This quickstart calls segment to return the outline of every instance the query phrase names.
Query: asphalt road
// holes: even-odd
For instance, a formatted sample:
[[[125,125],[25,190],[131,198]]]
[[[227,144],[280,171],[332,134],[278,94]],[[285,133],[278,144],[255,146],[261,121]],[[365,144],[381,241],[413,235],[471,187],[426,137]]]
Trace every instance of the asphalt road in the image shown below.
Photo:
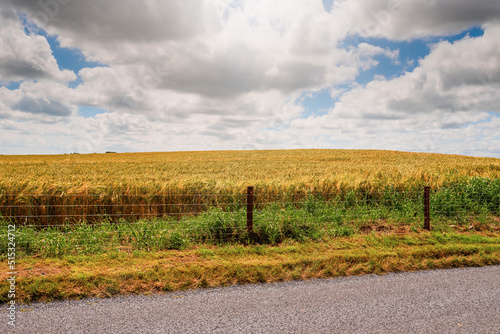
[[[8,325],[5,310],[1,312],[0,333],[496,333],[500,333],[500,265],[491,267],[441,270],[332,279],[241,286],[145,296],[132,296],[107,299],[91,299],[50,303],[40,303],[23,306],[23,311],[18,310],[15,330]]]

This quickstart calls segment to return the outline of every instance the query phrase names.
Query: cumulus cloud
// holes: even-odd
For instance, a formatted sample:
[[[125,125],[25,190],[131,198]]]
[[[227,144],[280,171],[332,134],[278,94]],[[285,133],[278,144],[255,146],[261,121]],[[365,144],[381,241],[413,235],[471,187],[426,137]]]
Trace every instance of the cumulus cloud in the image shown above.
[[[77,107],[74,103],[75,97],[72,90],[65,85],[57,82],[40,81],[38,82],[26,81],[21,84],[17,90],[10,90],[0,86],[0,101],[4,102],[0,106],[0,113],[3,112],[3,118],[7,119],[30,120],[30,119],[42,122],[59,122],[61,117],[66,117],[76,113]]]
[[[355,1],[343,0],[335,2],[333,11],[337,11],[347,18],[348,24],[352,27],[350,31],[351,36],[357,34],[363,37],[370,37],[387,38],[395,40],[403,40],[419,38],[427,38],[433,36],[444,36],[458,33],[472,26],[479,26],[490,23],[498,23],[500,16],[500,5],[499,1],[483,0],[474,1],[464,0],[435,0],[431,1],[409,0],[391,0],[387,1],[377,0],[371,0]]]
[[[442,79],[442,86],[443,90],[449,90],[464,85],[471,85],[475,86],[480,85],[492,85],[500,83],[500,57],[497,56],[500,49],[500,41],[498,37],[500,33],[500,24],[498,25],[489,25],[485,26],[484,36],[477,38],[471,38],[467,37],[452,44],[448,42],[443,42],[436,44],[433,48],[431,55],[422,61],[421,65],[430,71],[439,73]]]
[[[12,106],[13,109],[32,113],[41,113],[50,115],[61,116],[66,116],[71,114],[71,109],[62,103],[58,101],[49,100],[45,99],[37,99],[27,96],[25,96]]]
[[[0,6],[0,47],[0,83],[6,83],[13,81],[49,79],[62,82],[74,80],[76,76],[73,72],[66,70],[60,70],[45,37],[33,34],[25,31],[15,11],[11,8],[4,6]]]
[[[107,110],[143,114],[151,119],[172,121],[210,115],[214,122],[223,122],[228,117],[240,118],[248,124],[258,122],[263,126],[282,124],[299,115],[303,108],[293,102],[305,91],[315,91],[354,79],[361,71],[376,65],[374,55],[383,55],[395,59],[397,52],[367,45],[346,50],[336,47],[344,35],[343,26],[327,12],[318,1],[287,1],[280,2],[258,1],[238,2],[238,5],[220,1],[197,2],[197,10],[191,9],[192,3],[166,6],[152,2],[145,9],[147,13],[156,12],[148,21],[144,15],[133,15],[139,8],[137,3],[109,2],[105,5],[94,1],[54,5],[46,13],[48,19],[39,13],[43,8],[39,4],[27,1],[12,3],[49,33],[57,35],[61,45],[81,49],[89,58],[107,63],[109,67],[83,69],[78,73],[83,83],[73,91],[74,104],[99,107]],[[168,16],[177,11],[179,17],[187,17],[187,12],[194,12],[189,27],[175,21],[160,19]],[[126,7],[133,10],[112,12],[107,9]],[[134,27],[134,32],[129,31],[130,27],[121,27],[122,21]],[[111,32],[104,28],[100,33],[96,27],[112,27]],[[94,27],[86,29],[90,21]],[[75,14],[86,19],[75,18]],[[96,14],[97,8],[103,13]]]
[[[499,104],[500,100],[500,61],[497,56],[500,45],[497,37],[500,30],[500,26],[486,26],[484,36],[475,38],[467,38],[453,43],[441,42],[435,45],[429,55],[419,63],[421,64],[415,71],[393,81],[399,84],[399,88],[393,93],[393,97],[389,102],[392,110],[403,110],[415,111],[415,106],[419,105],[421,109],[431,112],[435,110],[462,111],[478,111],[482,110],[500,112]]]
[[[63,41],[77,43],[82,36],[86,37],[83,43],[94,43],[105,47],[107,43],[121,40],[143,42],[167,40],[177,40],[189,38],[206,30],[209,24],[218,24],[206,13],[210,10],[214,10],[217,6],[210,7],[210,2],[202,2],[194,0],[176,1],[147,1],[143,2],[131,1],[108,1],[104,2],[97,0],[78,1],[66,0],[47,0],[43,1],[15,0],[10,4],[27,13],[35,23],[47,28],[50,33],[64,31]]]

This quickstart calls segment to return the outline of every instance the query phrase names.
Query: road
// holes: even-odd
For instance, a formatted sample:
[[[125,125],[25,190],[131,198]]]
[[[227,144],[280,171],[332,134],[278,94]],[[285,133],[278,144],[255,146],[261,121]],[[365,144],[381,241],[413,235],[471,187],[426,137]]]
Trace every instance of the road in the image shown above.
[[[331,279],[240,286],[144,296],[131,296],[106,299],[91,299],[27,305],[18,313],[15,330],[8,325],[5,311],[1,312],[0,333],[496,333],[500,333],[500,266],[428,271]]]

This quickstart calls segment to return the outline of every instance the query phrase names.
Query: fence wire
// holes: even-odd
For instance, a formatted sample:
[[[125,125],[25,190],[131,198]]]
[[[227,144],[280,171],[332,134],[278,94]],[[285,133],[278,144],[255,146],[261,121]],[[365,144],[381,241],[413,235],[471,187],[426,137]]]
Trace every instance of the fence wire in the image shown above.
[[[196,194],[164,194],[152,196],[107,194],[106,196],[93,194],[87,196],[40,194],[0,194],[0,222],[2,227],[1,234],[0,255],[7,253],[9,238],[8,225],[15,226],[16,243],[27,251],[47,252],[53,255],[82,249],[90,251],[131,246],[140,249],[178,249],[190,242],[209,242],[254,241],[264,243],[276,243],[288,238],[300,240],[319,238],[323,235],[347,236],[358,231],[365,231],[404,228],[420,229],[424,220],[424,191],[395,191],[382,193],[342,192],[329,194],[320,192],[289,194],[254,193],[251,205],[253,217],[251,230],[248,224],[249,199],[242,193],[231,198],[227,195],[202,193]],[[486,226],[500,227],[500,197],[495,194],[479,194],[473,197],[449,190],[443,191],[435,190],[431,192],[430,209],[431,221],[441,221],[450,226],[462,224],[468,228]]]

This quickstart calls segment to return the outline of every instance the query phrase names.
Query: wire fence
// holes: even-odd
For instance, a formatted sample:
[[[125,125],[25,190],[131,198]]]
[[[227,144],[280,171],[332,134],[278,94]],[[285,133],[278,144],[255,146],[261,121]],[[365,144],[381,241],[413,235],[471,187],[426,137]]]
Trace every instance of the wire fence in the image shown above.
[[[32,249],[57,254],[79,250],[87,252],[96,252],[111,248],[129,247],[147,249],[181,248],[189,242],[218,242],[235,241],[269,243],[276,243],[288,238],[299,240],[314,239],[326,234],[334,236],[347,236],[357,232],[395,230],[400,228],[413,229],[431,229],[431,224],[462,225],[476,229],[491,228],[500,229],[500,194],[494,191],[465,192],[460,189],[431,189],[427,187],[418,191],[388,191],[374,192],[352,191],[329,193],[316,192],[284,193],[262,193],[250,186],[246,193],[234,194],[194,193],[190,194],[172,193],[150,195],[104,194],[75,195],[69,194],[0,194],[0,219],[2,226],[15,225],[17,230],[16,242],[27,250]],[[0,236],[4,241],[9,235],[4,228]],[[2,242],[0,253],[5,253],[7,243]]]
[[[0,219],[25,226],[62,226],[71,223],[86,223],[97,224],[102,220],[134,222],[140,220],[166,217],[180,219],[186,216],[195,216],[215,208],[229,213],[241,210],[248,206],[248,194],[234,194],[196,193],[190,194],[176,193],[154,194],[77,194],[4,194],[0,194]],[[290,194],[284,193],[262,193],[256,192],[253,196],[252,205],[255,210],[261,210],[265,208],[285,208],[290,211],[298,211],[309,208],[320,203],[341,209],[352,208],[366,208],[376,212],[381,207],[400,211],[403,207],[417,209],[421,207],[415,214],[421,217],[425,212],[425,190],[419,191],[400,191],[363,193],[354,191],[330,193],[306,192]],[[468,213],[476,213],[490,211],[494,214],[500,210],[500,195],[493,196],[482,195],[471,198],[460,197],[460,192],[452,193],[448,190],[444,191],[430,191],[433,200],[428,204],[433,216],[458,216]]]
[[[213,208],[219,208],[226,212],[239,211],[248,205],[248,194],[227,194],[199,193],[187,194],[183,193],[147,194],[63,194],[31,194],[19,193],[17,194],[0,194],[0,218],[27,226],[54,226],[80,222],[94,223],[105,219],[114,221],[123,220],[134,221],[145,219],[168,217],[175,217],[179,219],[185,216],[193,216],[208,211]],[[256,210],[271,207],[283,206],[290,210],[299,210],[312,201],[319,201],[333,205],[345,207],[354,207],[362,205],[371,206],[391,206],[403,201],[420,201],[423,193],[403,191],[390,194],[363,194],[352,192],[322,193],[315,192],[289,193],[255,193],[255,199],[252,204]]]

